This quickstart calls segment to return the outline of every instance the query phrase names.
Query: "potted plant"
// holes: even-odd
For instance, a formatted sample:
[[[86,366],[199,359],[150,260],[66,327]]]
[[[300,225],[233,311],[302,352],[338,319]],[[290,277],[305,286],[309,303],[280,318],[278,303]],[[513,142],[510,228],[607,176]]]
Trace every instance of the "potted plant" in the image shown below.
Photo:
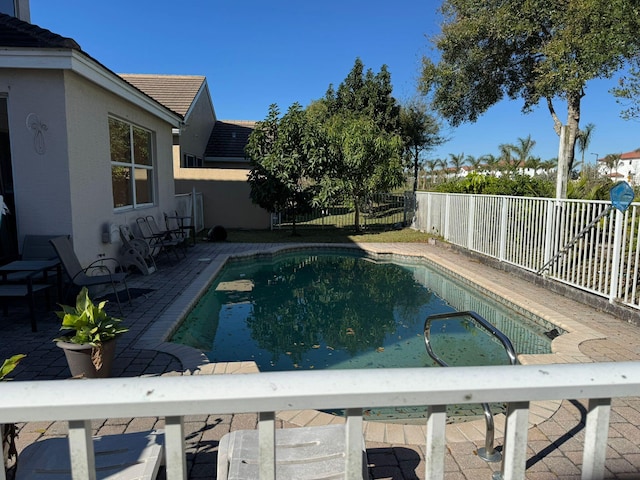
[[[15,443],[15,439],[17,435],[15,424],[0,424],[0,444],[2,445],[3,461],[3,468],[7,471],[10,465],[9,463],[11,459],[15,459],[14,468],[17,461],[17,452]],[[26,355],[22,354],[12,356],[8,359],[4,360],[0,368],[0,381],[2,381],[17,365]]]
[[[90,378],[107,378],[111,372],[111,367],[115,353],[116,338],[121,334],[129,330],[128,328],[120,326],[122,320],[110,316],[104,309],[107,301],[103,301],[96,305],[90,300],[87,288],[83,287],[76,299],[76,307],[60,305],[63,310],[55,313],[62,319],[61,330],[68,330],[66,334],[53,340],[64,350],[72,376],[82,376]]]

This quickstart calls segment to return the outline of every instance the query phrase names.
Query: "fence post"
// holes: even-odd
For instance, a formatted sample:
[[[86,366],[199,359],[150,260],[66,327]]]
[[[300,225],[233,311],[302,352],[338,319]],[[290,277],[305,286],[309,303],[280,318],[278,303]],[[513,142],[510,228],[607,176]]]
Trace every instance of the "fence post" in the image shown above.
[[[613,246],[612,265],[612,269],[610,278],[609,293],[609,303],[613,303],[619,297],[619,291],[621,270],[620,265],[621,263],[623,236],[624,213],[616,209]]]
[[[555,207],[557,203],[556,201],[546,201],[546,223],[544,239],[544,249],[542,262],[540,266],[544,265],[550,260],[553,255],[552,246],[553,242],[554,222]],[[545,274],[544,272],[541,273]]]
[[[475,247],[474,241],[475,221],[475,211],[476,197],[472,195],[469,199],[468,209],[469,208],[468,228],[467,237],[467,248],[472,251]]]
[[[424,225],[425,231],[429,232],[427,233],[432,233],[432,229],[430,223],[431,216],[432,212],[432,194],[430,193],[425,193],[426,197],[426,214],[427,215],[423,216],[424,221]],[[418,208],[418,206],[415,207]]]
[[[507,231],[508,210],[507,205],[508,197],[503,197],[501,200],[500,228],[499,237],[499,261],[504,261],[506,257]]]
[[[443,237],[445,241],[451,241],[449,229],[450,221],[450,213],[451,195],[447,194],[445,200],[445,222],[443,232]]]

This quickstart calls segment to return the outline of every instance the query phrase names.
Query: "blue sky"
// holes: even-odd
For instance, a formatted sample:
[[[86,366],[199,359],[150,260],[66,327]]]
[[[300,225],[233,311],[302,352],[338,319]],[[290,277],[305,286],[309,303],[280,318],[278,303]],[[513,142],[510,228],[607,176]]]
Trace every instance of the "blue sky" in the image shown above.
[[[276,103],[283,112],[296,100],[304,106],[324,95],[329,84],[338,85],[350,71],[356,58],[361,58],[365,66],[377,72],[384,63],[389,67],[396,97],[401,101],[415,94],[422,55],[432,55],[426,37],[438,32],[437,0],[333,0],[313,1],[273,0],[269,2],[258,0],[186,0],[182,1],[150,0],[91,2],[84,0],[31,0],[31,22],[76,40],[87,53],[117,73],[185,74],[206,76],[218,119],[263,120],[270,104]],[[544,105],[527,115],[520,114],[521,103],[505,101],[490,109],[477,123],[443,131],[451,140],[429,155],[434,158],[448,158],[449,153],[478,156],[489,153],[498,154],[498,145],[513,142],[530,134],[537,143],[533,153],[545,160],[557,156],[558,142],[549,113]],[[595,156],[630,151],[640,147],[639,121],[623,121],[619,115],[620,107],[608,91],[614,84],[614,80],[591,81],[583,98],[581,126],[593,122],[596,126],[585,160],[593,163]]]

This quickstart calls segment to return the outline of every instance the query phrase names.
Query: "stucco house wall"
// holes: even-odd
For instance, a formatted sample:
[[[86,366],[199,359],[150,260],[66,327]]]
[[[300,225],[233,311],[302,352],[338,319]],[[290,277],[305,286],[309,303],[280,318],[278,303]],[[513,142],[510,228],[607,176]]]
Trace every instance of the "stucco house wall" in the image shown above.
[[[68,146],[64,77],[61,70],[0,70],[0,90],[7,98],[8,119],[12,158],[16,211],[10,213],[16,217],[19,239],[26,234],[35,232],[70,233],[72,224],[71,197],[67,150]],[[38,123],[39,133],[28,127],[28,119]]]
[[[87,81],[73,72],[66,72],[67,97],[71,202],[74,221],[71,233],[77,250],[81,250],[86,262],[98,259],[98,255],[117,256],[121,245],[119,237],[112,243],[103,243],[102,235],[107,225],[120,224],[134,225],[136,217],[151,215],[158,221],[163,221],[163,212],[174,210],[174,189],[172,163],[172,138],[170,125],[118,96]],[[110,115],[151,131],[153,147],[155,206],[135,209],[114,210],[111,177],[110,148],[108,119]]]
[[[5,191],[13,200],[15,230],[5,232],[21,245],[25,235],[71,235],[80,263],[87,266],[101,255],[118,257],[121,244],[118,228],[120,224],[133,225],[138,216],[152,216],[163,222],[163,213],[174,211],[176,203],[173,176],[173,129],[180,127],[183,117],[133,86],[84,52],[76,42],[11,16],[0,14],[0,92],[3,119],[8,124],[3,129],[2,175],[7,176],[2,186],[12,183],[14,189]],[[114,208],[109,122],[111,116],[150,132],[153,196],[153,204]]]
[[[97,259],[98,255],[117,256],[121,245],[118,237],[114,243],[103,243],[102,233],[106,225],[133,224],[138,216],[153,215],[159,221],[163,219],[163,212],[173,211],[175,203],[174,193],[171,125],[146,111],[71,71],[61,70],[0,70],[0,89],[7,97],[16,209],[16,216],[19,241],[27,234],[67,234],[72,236],[74,247],[82,264],[87,264]],[[109,114],[152,131],[156,201],[153,207],[114,211],[112,191],[108,118]],[[35,131],[27,126],[27,118],[40,121],[40,131],[37,139]]]

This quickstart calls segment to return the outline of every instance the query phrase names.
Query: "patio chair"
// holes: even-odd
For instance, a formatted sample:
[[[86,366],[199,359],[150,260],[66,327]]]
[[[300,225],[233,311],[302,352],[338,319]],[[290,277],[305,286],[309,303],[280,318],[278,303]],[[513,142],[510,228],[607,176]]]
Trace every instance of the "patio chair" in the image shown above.
[[[152,480],[156,478],[160,466],[164,460],[163,432],[158,430],[143,432],[118,434],[93,437],[96,473],[97,479],[126,480]],[[71,478],[71,465],[68,439],[62,437],[47,439],[35,442],[28,446],[20,453],[15,480],[64,479]]]
[[[152,231],[155,235],[163,235],[165,238],[176,242],[176,246],[180,247],[183,251],[186,258],[187,237],[184,234],[179,228],[173,229],[164,229],[160,228],[153,216],[147,216],[146,219]]]
[[[20,260],[28,261],[52,260],[57,258],[57,254],[50,242],[51,239],[61,235],[24,235]],[[38,280],[42,279],[43,275],[34,276],[29,272],[15,272],[7,275],[7,281],[21,281],[31,276],[33,280]]]
[[[165,223],[167,230],[176,231],[184,238],[186,245],[191,240],[194,246],[196,243],[196,237],[195,227],[192,223],[192,216],[181,216],[176,209],[171,216],[165,212],[164,215]]]
[[[132,302],[131,296],[126,281],[126,273],[122,268],[118,260],[114,258],[104,257],[97,260],[83,269],[73,249],[70,239],[64,236],[60,236],[50,240],[57,253],[64,270],[70,280],[70,283],[66,293],[68,295],[73,286],[81,288],[85,287],[89,288],[99,286],[110,285],[116,298],[121,315],[123,315],[121,303],[118,295],[117,288],[118,285],[123,285],[128,297],[130,306]],[[112,272],[104,262],[114,263],[116,271]],[[93,272],[100,272],[94,275]]]
[[[21,260],[51,260],[57,258],[57,254],[50,242],[50,240],[62,235],[25,235],[23,242],[23,246],[21,256]]]
[[[145,239],[135,237],[130,228],[126,225],[119,225],[119,231],[123,243],[122,252],[122,262],[125,267],[136,267],[143,275],[147,275],[151,274],[157,270],[154,255],[154,251]]]
[[[177,250],[181,242],[163,232],[156,230],[154,231],[149,221],[149,217],[137,217],[136,223],[142,236],[148,243],[152,249],[158,249],[159,253],[164,253],[170,261],[170,252],[173,252],[178,260],[180,259]]]
[[[345,478],[346,458],[345,425],[333,425],[280,429],[276,429],[276,478],[302,480]],[[236,430],[224,435],[218,445],[217,480],[234,480],[259,478],[259,459],[258,430]],[[367,457],[363,438],[362,443],[363,466],[362,479],[368,479]]]

